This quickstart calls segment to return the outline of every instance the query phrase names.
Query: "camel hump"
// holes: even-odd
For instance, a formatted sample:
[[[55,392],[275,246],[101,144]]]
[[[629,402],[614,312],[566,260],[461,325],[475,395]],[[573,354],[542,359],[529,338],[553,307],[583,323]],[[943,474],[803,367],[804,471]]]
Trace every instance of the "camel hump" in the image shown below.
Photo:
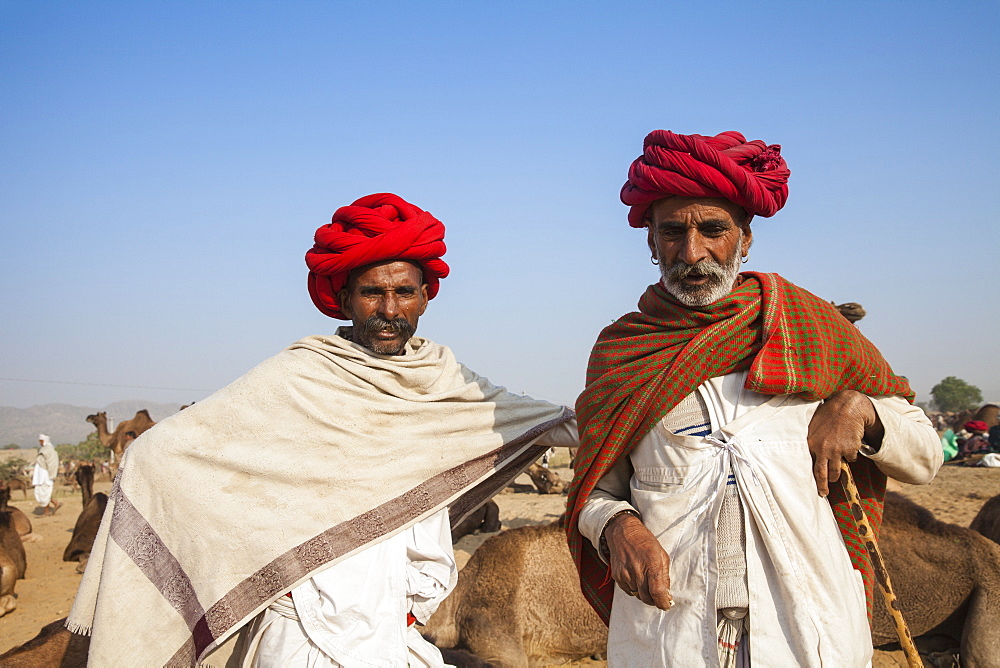
[[[970,529],[977,532],[996,543],[1000,545],[1000,494],[999,494],[986,501],[970,525]]]

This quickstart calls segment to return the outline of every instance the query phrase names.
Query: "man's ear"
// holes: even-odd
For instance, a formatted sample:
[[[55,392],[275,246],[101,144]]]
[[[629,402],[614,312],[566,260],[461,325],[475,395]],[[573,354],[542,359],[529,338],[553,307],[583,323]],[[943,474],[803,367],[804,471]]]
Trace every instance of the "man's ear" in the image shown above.
[[[338,299],[341,312],[349,319],[353,320],[353,316],[350,309],[348,298],[350,294],[350,290],[346,287],[338,292]]]
[[[742,231],[744,236],[743,251],[745,258],[753,242],[753,236],[751,228],[749,222],[748,222],[741,225]]]
[[[426,284],[422,284],[420,290],[422,303],[421,304],[418,315],[422,316],[425,312],[429,302],[428,289]]]
[[[647,243],[652,254],[655,256],[657,255],[657,250],[654,239],[654,228],[652,222],[647,218]]]

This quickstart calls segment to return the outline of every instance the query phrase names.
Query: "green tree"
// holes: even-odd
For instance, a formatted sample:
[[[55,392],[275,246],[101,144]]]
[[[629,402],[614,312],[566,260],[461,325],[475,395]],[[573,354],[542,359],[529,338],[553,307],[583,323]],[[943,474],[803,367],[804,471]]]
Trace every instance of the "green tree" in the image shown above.
[[[75,444],[67,444],[57,445],[56,449],[61,460],[104,460],[108,458],[108,448],[102,444],[99,440],[96,432],[91,432],[85,440]]]
[[[1,446],[0,445],[0,450],[15,450],[20,449],[20,446],[16,444],[12,443]]]
[[[948,376],[932,388],[931,393],[936,407],[942,411],[960,411],[977,406],[983,401],[982,394],[978,387],[968,384],[963,380],[953,376]]]
[[[0,480],[8,481],[15,477],[19,476],[21,469],[29,464],[25,459],[14,457],[0,463]]]

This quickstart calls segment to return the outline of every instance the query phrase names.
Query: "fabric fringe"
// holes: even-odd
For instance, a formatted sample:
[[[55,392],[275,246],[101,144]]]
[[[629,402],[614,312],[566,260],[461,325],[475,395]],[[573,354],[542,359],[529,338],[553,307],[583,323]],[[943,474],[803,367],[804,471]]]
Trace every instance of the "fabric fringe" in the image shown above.
[[[72,623],[68,621],[63,626],[72,633],[76,635],[89,637],[92,632],[92,626],[76,623]]]

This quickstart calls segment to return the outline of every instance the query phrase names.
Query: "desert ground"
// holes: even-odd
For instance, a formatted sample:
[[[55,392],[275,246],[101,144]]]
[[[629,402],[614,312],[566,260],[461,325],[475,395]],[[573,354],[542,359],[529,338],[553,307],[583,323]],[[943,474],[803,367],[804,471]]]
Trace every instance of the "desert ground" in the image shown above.
[[[0,653],[29,640],[46,624],[68,614],[81,576],[76,573],[77,563],[62,562],[62,553],[69,541],[75,521],[81,510],[81,495],[67,487],[57,487],[54,497],[65,504],[53,517],[35,516],[35,503],[29,490],[27,499],[22,499],[19,491],[12,494],[11,505],[21,508],[32,519],[34,532],[42,537],[40,541],[25,543],[28,565],[26,578],[16,584],[18,608],[0,619]],[[1000,470],[947,465],[943,467],[935,482],[919,487],[889,482],[890,486],[933,512],[938,519],[967,527],[985,501],[1000,492]],[[508,491],[496,497],[504,529],[555,521],[563,512],[565,501],[564,495],[541,495],[533,491],[529,477],[522,475]],[[475,550],[490,534],[466,536],[455,545],[459,566],[464,565]],[[874,663],[875,667],[905,666],[901,652],[879,653]],[[570,480],[572,472],[566,465],[566,455],[556,456],[553,468],[565,480]],[[583,660],[568,665],[604,667],[605,661]],[[95,482],[95,491],[109,492],[110,481]]]

